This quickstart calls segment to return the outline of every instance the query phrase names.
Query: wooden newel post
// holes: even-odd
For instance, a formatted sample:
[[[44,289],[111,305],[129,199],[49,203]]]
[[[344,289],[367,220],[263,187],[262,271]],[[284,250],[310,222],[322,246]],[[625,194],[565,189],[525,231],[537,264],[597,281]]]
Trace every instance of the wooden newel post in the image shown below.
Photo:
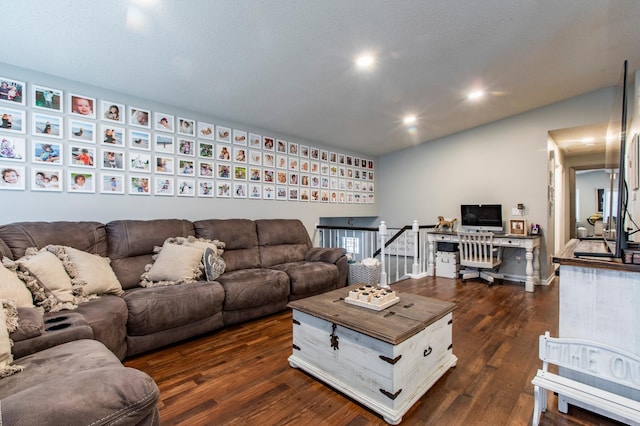
[[[389,288],[387,281],[387,274],[385,268],[385,246],[387,233],[387,229],[385,221],[381,221],[379,228],[380,246],[381,251],[380,253],[381,265],[380,280],[380,284],[379,282],[380,287]]]

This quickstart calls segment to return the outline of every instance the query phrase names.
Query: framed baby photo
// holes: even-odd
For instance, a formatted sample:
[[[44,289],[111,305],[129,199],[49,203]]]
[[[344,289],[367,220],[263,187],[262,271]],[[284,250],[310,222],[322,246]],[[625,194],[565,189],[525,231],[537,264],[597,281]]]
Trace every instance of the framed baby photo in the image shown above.
[[[195,176],[195,162],[194,160],[186,159],[178,159],[178,174],[180,175]]]
[[[313,188],[310,192],[310,201],[315,202],[319,202],[320,200],[320,194],[318,190],[313,190]]]
[[[248,193],[248,197],[251,199],[261,199],[262,197],[262,188],[261,184],[251,183],[250,185],[249,183]]]
[[[166,155],[155,155],[155,165],[156,163],[155,170],[156,174],[160,174],[173,175],[175,171],[174,164],[174,157]]]
[[[96,111],[95,113],[96,102],[95,98],[88,97],[84,95],[80,95],[71,93],[69,94],[70,114],[80,116],[87,118],[96,118]]]
[[[231,196],[231,185],[230,183],[222,182],[218,182],[216,185],[216,196],[219,198],[230,198]]]
[[[125,148],[125,132],[124,128],[119,127],[115,127],[102,124],[101,129],[100,140],[103,145],[108,145],[114,147],[118,147]]]
[[[123,174],[102,173],[100,177],[100,193],[107,194],[124,194],[125,178]]]
[[[214,163],[211,161],[199,161],[198,164],[198,177],[207,178],[213,178],[214,176]]]
[[[178,134],[189,136],[195,136],[195,130],[196,132],[195,124],[195,120],[179,117],[178,120]]]
[[[200,158],[213,159],[214,153],[214,143],[210,142],[198,141],[198,157]]]
[[[130,106],[128,111],[129,119],[129,124],[133,126],[146,128],[149,129],[150,127],[150,111],[148,110],[133,106]]]
[[[263,139],[263,149],[267,151],[273,151],[275,145],[274,138],[265,136]]]
[[[66,164],[76,167],[86,167],[91,168],[95,167],[95,160],[96,148],[77,145],[70,145],[68,151],[69,149],[69,160]]]
[[[233,132],[233,143],[239,145],[247,146],[247,132],[245,131],[238,130],[234,129]]]
[[[25,99],[24,94],[26,86],[24,82],[4,77],[0,77],[0,102],[12,103],[10,104],[25,106]]]
[[[109,121],[115,123],[125,124],[125,105],[118,103],[110,101],[102,100],[100,103],[100,117],[102,120]]]
[[[214,196],[214,182],[212,181],[202,180],[198,182],[198,197],[213,198]]]
[[[214,124],[207,123],[205,122],[201,122],[199,121],[197,126],[198,130],[197,135],[200,138],[212,140],[216,139],[215,138],[215,130],[214,132],[215,127]]]
[[[234,182],[233,185],[233,197],[236,198],[247,198],[247,184],[245,183]]]
[[[94,122],[80,121],[82,120],[68,119],[68,139],[72,141],[82,142],[89,143],[95,143],[95,135],[96,125]]]
[[[104,169],[123,171],[125,170],[125,157],[124,151],[113,150],[104,148],[100,150],[101,168]]]
[[[309,148],[309,147],[305,145],[300,145],[299,149],[299,153],[300,157],[307,158],[309,158],[309,153],[310,155]]]
[[[286,155],[282,155],[278,154],[277,156],[276,154],[276,167],[280,169],[287,169],[288,165],[288,158]]]
[[[128,193],[132,195],[150,195],[150,177],[146,176],[134,175],[130,175],[128,182]]]
[[[261,135],[256,134],[252,133],[249,133],[249,146],[252,148],[256,149],[260,149],[262,145],[262,139]]]
[[[67,182],[68,182],[68,192],[85,193],[95,193],[95,174],[91,172],[84,172],[69,170]]]
[[[263,169],[263,173],[262,178],[263,182],[268,183],[274,183],[275,181],[275,170],[273,169]]]
[[[310,158],[314,160],[318,160],[319,158],[319,149],[315,148],[311,147],[313,148],[310,148]]]
[[[288,153],[287,152],[287,142],[283,140],[277,139],[276,142],[276,152],[284,154]]]
[[[131,129],[129,129],[129,147],[135,149],[144,150],[149,151],[151,143],[151,136],[149,132],[142,131]]]
[[[0,190],[26,190],[26,177],[25,175],[26,171],[24,166],[4,165],[0,165],[0,172],[1,176],[0,181]]]
[[[154,129],[160,131],[174,133],[174,116],[169,114],[158,112],[154,112]]]
[[[32,85],[32,107],[46,109],[55,112],[63,113],[63,96],[64,92],[62,90],[36,85]]]
[[[24,162],[26,157],[26,139],[0,135],[0,160],[14,161],[19,162]]]
[[[0,116],[1,120],[0,125],[0,130],[9,132],[25,134],[26,133],[25,124],[25,118],[26,114],[25,111],[8,108],[3,105],[0,105]]]
[[[308,188],[301,188],[300,191],[300,201],[308,202],[310,199],[310,192]]]
[[[177,178],[177,195],[184,197],[191,197],[195,196],[195,180],[193,179]]]
[[[218,144],[216,148],[216,159],[218,160],[225,161],[229,161],[231,160],[231,156],[230,149],[232,149],[224,145]]]
[[[261,165],[262,163],[262,154],[260,151],[254,150],[249,150],[249,164],[256,165]]]
[[[164,134],[160,134],[156,133],[154,136],[154,149],[156,153],[173,154],[175,151],[175,147],[174,149],[175,143],[174,136]]]
[[[62,117],[42,114],[33,112],[32,127],[32,134],[38,136],[48,137],[61,139],[63,134],[63,121]]]
[[[249,170],[249,180],[252,181],[256,182],[260,182],[262,178],[262,169],[259,167],[250,167]]]
[[[62,191],[63,183],[62,169],[50,169],[34,167],[31,167],[31,191],[39,191],[60,192]]]
[[[155,176],[154,179],[154,194],[161,196],[173,196],[175,191],[174,190],[174,179],[169,177]]]
[[[267,167],[275,167],[275,155],[271,153],[265,152],[264,152],[262,156],[262,165],[263,165]]]
[[[338,163],[342,165],[346,164],[345,163],[345,155],[343,154],[338,154]]]
[[[216,136],[217,141],[230,143],[231,141],[231,129],[226,127],[218,126],[216,126],[216,132],[217,138]]]
[[[235,147],[233,157],[235,162],[242,163],[247,163],[247,157],[246,153],[247,149],[243,148]]]
[[[299,168],[299,162],[298,158],[294,157],[289,157],[288,160],[288,169],[290,170],[297,171]]]
[[[188,156],[195,156],[195,142],[194,140],[186,139],[178,139],[178,154]]]
[[[32,141],[32,149],[33,155],[31,158],[32,163],[41,163],[55,165],[63,165],[63,144],[58,142]]]
[[[129,171],[137,172],[150,173],[151,165],[151,157],[149,154],[134,152],[129,152],[129,161],[128,159],[129,167]]]
[[[288,142],[288,151],[289,155],[293,155],[296,156],[298,155],[298,151],[299,145],[296,143],[292,142]]]

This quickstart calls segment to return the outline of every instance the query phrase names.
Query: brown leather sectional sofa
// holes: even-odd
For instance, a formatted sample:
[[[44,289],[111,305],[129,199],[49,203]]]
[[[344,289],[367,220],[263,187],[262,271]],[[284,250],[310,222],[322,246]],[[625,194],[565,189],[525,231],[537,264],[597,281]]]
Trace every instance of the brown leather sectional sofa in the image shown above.
[[[0,226],[0,255],[17,261],[29,247],[41,248],[51,244],[67,246],[112,259],[111,265],[124,290],[123,296],[106,295],[79,305],[77,309],[42,314],[31,308],[19,308],[20,328],[12,334],[15,363],[26,366],[24,371],[0,380],[1,421],[15,425],[29,403],[47,419],[47,410],[57,410],[56,397],[60,386],[66,388],[69,382],[60,377],[74,376],[79,382],[69,393],[80,399],[77,404],[97,404],[102,400],[95,397],[91,376],[106,365],[120,372],[115,376],[127,384],[129,400],[118,393],[104,395],[110,407],[118,407],[123,416],[122,424],[157,424],[157,388],[151,379],[143,373],[123,367],[119,362],[128,356],[132,356],[233,324],[268,315],[286,309],[288,301],[329,291],[346,285],[348,269],[347,259],[342,249],[314,248],[303,224],[298,220],[284,219],[262,220],[232,219],[212,219],[193,221],[178,219],[157,219],[153,220],[117,220],[105,224],[97,222],[22,222]],[[225,272],[215,280],[159,287],[139,287],[140,279],[157,246],[161,246],[167,238],[191,236],[224,242]],[[114,419],[100,407],[84,410],[80,415],[70,406],[66,415],[77,415],[78,424],[100,423],[97,419]],[[56,373],[51,378],[44,374],[43,365],[54,360]],[[31,398],[48,392],[51,404]],[[115,404],[111,397],[121,399]],[[89,362],[96,357],[100,362]],[[18,391],[20,399],[13,398]],[[125,380],[120,375],[130,376]]]

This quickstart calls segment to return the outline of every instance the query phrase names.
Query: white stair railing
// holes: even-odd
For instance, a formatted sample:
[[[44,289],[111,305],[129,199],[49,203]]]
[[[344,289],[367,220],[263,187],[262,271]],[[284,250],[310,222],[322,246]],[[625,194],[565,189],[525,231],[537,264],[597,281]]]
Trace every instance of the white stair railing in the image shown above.
[[[384,286],[408,278],[419,278],[427,276],[428,254],[429,247],[427,243],[426,233],[436,225],[420,226],[415,219],[411,226],[405,226],[401,228],[388,228],[386,222],[382,220],[378,228],[368,227],[350,227],[317,225],[314,234],[314,245],[321,247],[343,247],[354,261],[360,261],[366,258],[377,258],[381,261],[380,285]]]

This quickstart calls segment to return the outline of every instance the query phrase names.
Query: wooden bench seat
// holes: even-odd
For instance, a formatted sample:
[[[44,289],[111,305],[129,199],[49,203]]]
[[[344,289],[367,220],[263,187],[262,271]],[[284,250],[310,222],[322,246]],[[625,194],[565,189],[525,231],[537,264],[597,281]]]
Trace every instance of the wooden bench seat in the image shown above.
[[[551,338],[548,332],[540,336],[539,355],[543,365],[531,382],[534,386],[534,409],[532,425],[538,426],[541,415],[547,409],[547,391],[558,392],[559,411],[567,412],[567,403],[579,402],[599,413],[619,421],[634,425],[640,425],[640,402],[623,395],[589,385],[570,378],[548,372],[548,364],[553,364],[633,389],[640,392],[640,357],[600,343],[575,339]]]

